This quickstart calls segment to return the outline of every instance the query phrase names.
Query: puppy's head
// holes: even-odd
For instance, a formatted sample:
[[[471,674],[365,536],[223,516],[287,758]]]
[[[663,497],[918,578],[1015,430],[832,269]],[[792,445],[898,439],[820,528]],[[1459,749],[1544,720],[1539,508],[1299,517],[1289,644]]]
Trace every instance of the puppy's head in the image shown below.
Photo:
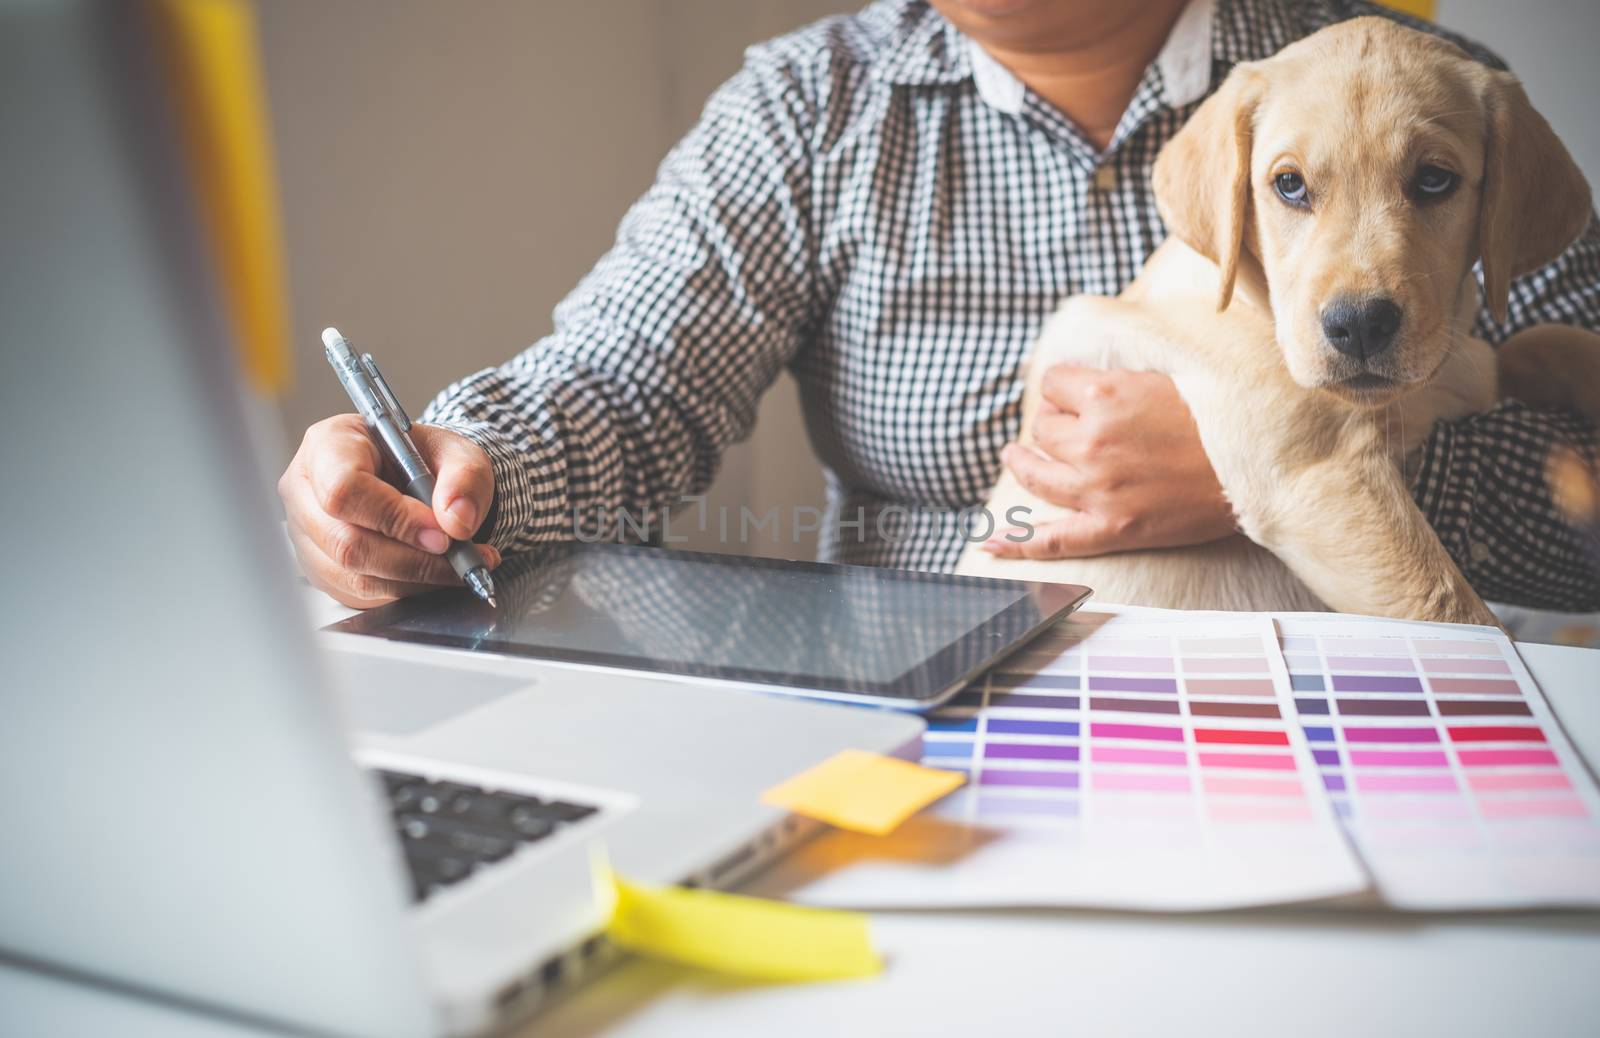
[[[1488,306],[1503,320],[1511,279],[1552,261],[1582,230],[1591,212],[1587,182],[1513,76],[1486,68],[1446,41],[1369,16],[1326,28],[1264,61],[1240,65],[1163,150],[1154,168],[1157,203],[1171,232],[1222,268],[1219,309],[1228,306],[1242,252],[1259,261],[1267,281],[1279,344],[1293,378],[1305,387],[1324,388],[1362,405],[1380,406],[1430,379],[1452,349],[1461,316],[1476,305],[1470,268],[1482,256]]]

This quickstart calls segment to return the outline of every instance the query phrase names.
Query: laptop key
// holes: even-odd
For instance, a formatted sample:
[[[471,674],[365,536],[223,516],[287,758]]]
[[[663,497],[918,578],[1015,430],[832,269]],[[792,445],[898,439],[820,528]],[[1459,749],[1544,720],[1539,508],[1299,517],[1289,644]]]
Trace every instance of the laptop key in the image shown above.
[[[374,773],[380,778],[386,789],[391,792],[403,786],[422,781],[418,776],[381,769],[374,769]]]
[[[451,782],[436,782],[428,785],[416,800],[416,809],[427,814],[447,814],[460,812],[459,805],[469,803],[474,796],[483,793],[479,788]]]
[[[551,801],[534,801],[524,806],[522,813],[524,817],[544,819],[553,823],[571,823],[595,813],[596,808],[552,799]]]
[[[433,816],[402,815],[398,819],[401,831],[407,841],[425,844],[445,852],[466,855],[480,862],[498,861],[512,853],[517,845],[515,839]]]
[[[575,804],[569,802],[552,800],[543,805],[547,816],[552,817],[561,822],[568,823],[576,821],[595,813],[597,809],[591,806]]]
[[[421,841],[408,841],[404,849],[408,862],[433,884],[448,885],[464,879],[473,871],[476,863],[468,856],[435,847]]]
[[[427,782],[420,777],[391,772],[380,772],[392,810],[399,812],[413,809],[416,803],[428,786]]]
[[[481,793],[453,804],[448,819],[510,836],[523,841],[531,842],[548,836],[555,829],[555,821],[542,812],[543,804],[535,798],[499,793]]]

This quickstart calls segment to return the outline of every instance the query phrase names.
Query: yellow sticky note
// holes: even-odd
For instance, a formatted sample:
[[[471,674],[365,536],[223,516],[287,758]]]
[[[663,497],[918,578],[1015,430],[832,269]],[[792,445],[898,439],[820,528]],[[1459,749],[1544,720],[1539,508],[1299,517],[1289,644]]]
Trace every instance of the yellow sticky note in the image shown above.
[[[644,955],[727,974],[769,981],[814,981],[870,976],[882,971],[882,961],[870,943],[867,917],[860,913],[803,907],[775,901],[697,889],[648,887],[624,881],[602,863],[597,863],[596,878],[603,909],[610,902],[607,936],[619,946]]]
[[[846,750],[766,791],[762,801],[849,830],[875,835],[888,834],[908,817],[962,785],[965,779],[960,773],[924,767],[911,762],[858,750]]]

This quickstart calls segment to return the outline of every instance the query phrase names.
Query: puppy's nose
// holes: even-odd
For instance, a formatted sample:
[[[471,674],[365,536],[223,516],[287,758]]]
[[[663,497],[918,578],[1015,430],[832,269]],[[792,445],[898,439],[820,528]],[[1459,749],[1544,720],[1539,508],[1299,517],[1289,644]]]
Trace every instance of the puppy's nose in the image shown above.
[[[1324,309],[1322,319],[1324,335],[1331,346],[1339,352],[1360,360],[1382,353],[1390,347],[1401,325],[1403,315],[1400,307],[1388,298],[1354,298],[1344,297],[1335,300]]]

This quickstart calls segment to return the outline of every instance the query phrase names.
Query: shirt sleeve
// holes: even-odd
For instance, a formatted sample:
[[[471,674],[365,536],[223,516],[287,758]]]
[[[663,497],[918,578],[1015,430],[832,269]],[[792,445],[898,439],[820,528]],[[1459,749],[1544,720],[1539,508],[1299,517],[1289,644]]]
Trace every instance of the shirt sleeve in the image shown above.
[[[458,431],[486,449],[495,473],[495,500],[480,536],[506,552],[572,536],[579,521],[587,537],[600,517],[645,516],[710,484],[723,449],[750,433],[760,396],[794,352],[814,313],[809,216],[809,106],[792,77],[779,67],[764,67],[753,59],[711,98],[698,125],[666,157],[649,192],[626,214],[613,247],[554,312],[554,332],[501,367],[481,371],[446,388],[427,408],[422,420]]]
[[[1517,402],[1505,402],[1490,411],[1438,426],[1426,444],[1412,487],[1417,502],[1470,583],[1488,600],[1543,609],[1590,611],[1600,609],[1600,579],[1576,533],[1556,509],[1545,475],[1546,460],[1557,445],[1576,450],[1593,464],[1600,455],[1600,435],[1589,421],[1573,413],[1537,411]],[[1512,283],[1506,323],[1497,322],[1486,310],[1480,314],[1473,333],[1496,346],[1535,323],[1565,323],[1600,332],[1600,226],[1592,216],[1587,231],[1554,263]]]

